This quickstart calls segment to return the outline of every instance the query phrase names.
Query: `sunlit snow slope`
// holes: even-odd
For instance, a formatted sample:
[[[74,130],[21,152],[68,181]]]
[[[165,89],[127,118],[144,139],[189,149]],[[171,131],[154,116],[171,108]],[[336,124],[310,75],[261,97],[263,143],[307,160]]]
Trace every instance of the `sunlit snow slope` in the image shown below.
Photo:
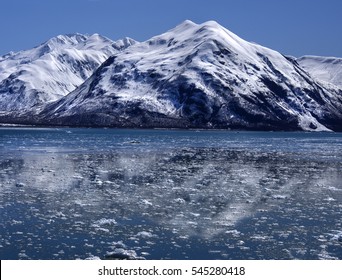
[[[73,92],[57,101],[48,105],[40,116],[40,122],[48,124],[129,127],[182,127],[259,129],[264,130],[342,130],[342,93],[335,87],[325,87],[300,67],[296,60],[285,56],[273,50],[245,41],[213,21],[197,24],[190,21],[186,21],[173,29],[159,36],[154,37],[145,42],[136,44],[111,57],[87,80]]]
[[[97,34],[89,36],[78,34],[72,35],[59,35],[32,49],[15,53],[10,53],[4,56],[0,57],[0,112],[2,115],[10,113],[20,114],[28,110],[35,110],[47,102],[56,100],[69,93],[81,84],[107,59],[112,55],[136,42],[128,38],[114,42],[109,39]]]
[[[339,87],[342,89],[342,58],[329,57],[309,56],[304,56],[297,59],[297,62],[314,77],[324,82],[330,83]]]

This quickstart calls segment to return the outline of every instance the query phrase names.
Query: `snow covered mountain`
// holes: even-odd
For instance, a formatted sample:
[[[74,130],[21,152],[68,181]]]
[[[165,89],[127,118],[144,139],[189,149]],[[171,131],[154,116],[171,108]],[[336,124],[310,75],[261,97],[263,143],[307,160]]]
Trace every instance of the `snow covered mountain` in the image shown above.
[[[301,67],[295,59],[286,57],[275,51],[246,41],[214,22],[210,21],[199,25],[187,20],[173,29],[161,35],[152,38],[145,42],[136,44],[111,57],[98,68],[93,75],[74,91],[58,100],[47,105],[39,116],[39,122],[43,124],[130,127],[175,127],[260,129],[265,130],[333,130],[342,131],[342,93],[338,87],[326,87]]]
[[[309,72],[311,76],[319,80],[342,88],[342,58],[329,57],[311,56],[303,56],[296,60],[302,68]]]
[[[30,50],[22,51],[15,53],[10,53],[4,56],[0,57],[0,115],[5,115],[22,114],[26,111],[36,110],[42,105],[48,102],[56,100],[64,96],[73,90],[81,84],[107,59],[112,55],[135,43],[135,41],[127,38],[116,42],[97,34],[90,35],[73,34],[71,35],[62,35],[55,37],[40,45]]]

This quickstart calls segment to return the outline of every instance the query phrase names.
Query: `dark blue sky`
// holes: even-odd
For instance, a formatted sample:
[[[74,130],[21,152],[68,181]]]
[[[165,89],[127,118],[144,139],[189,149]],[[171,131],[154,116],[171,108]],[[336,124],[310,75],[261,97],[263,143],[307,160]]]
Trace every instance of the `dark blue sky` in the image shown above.
[[[209,20],[214,20],[246,40],[255,42],[286,54],[297,56],[306,54],[342,57],[342,0],[188,0],[123,0],[119,1],[113,0],[1,0],[0,5],[0,55],[13,51],[31,48],[56,35],[76,32],[89,34],[98,33],[114,40],[127,36],[140,41],[146,40],[153,36],[164,32],[180,23],[186,19],[199,23]]]

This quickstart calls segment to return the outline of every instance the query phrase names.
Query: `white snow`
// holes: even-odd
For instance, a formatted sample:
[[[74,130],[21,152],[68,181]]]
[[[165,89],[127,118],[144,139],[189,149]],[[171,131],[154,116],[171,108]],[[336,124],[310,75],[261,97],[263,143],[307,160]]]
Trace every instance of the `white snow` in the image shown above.
[[[324,115],[321,105],[315,100],[303,93],[303,89],[310,91],[315,91],[314,87],[295,64],[278,52],[253,43],[247,42],[212,20],[198,25],[188,20],[165,33],[154,37],[144,42],[136,44],[124,50],[117,56],[112,64],[103,69],[100,77],[92,77],[81,87],[77,89],[60,102],[54,111],[64,108],[62,115],[69,116],[81,111],[86,112],[96,111],[110,103],[113,97],[124,106],[134,103],[144,110],[154,112],[158,112],[177,119],[182,115],[183,105],[172,94],[173,90],[177,96],[177,85],[165,92],[161,92],[162,83],[155,85],[161,80],[167,83],[178,82],[182,85],[192,85],[206,95],[209,109],[214,104],[224,104],[233,99],[238,99],[243,101],[247,98],[256,99],[255,93],[260,93],[267,97],[271,90],[265,85],[264,78],[274,82],[287,94],[287,99],[282,101],[276,100],[272,106],[276,107],[297,119],[302,129],[324,131],[329,130],[314,117]],[[87,97],[91,84],[96,79],[100,79],[92,90],[93,94],[92,98]],[[259,108],[252,104],[251,111],[258,114]],[[336,98],[333,94],[326,92],[332,103]],[[236,116],[232,121],[237,122],[245,121]],[[219,94],[217,89],[231,89]],[[125,111],[119,111],[123,118],[127,117]],[[210,76],[210,80],[203,78],[203,75]]]
[[[136,42],[128,38],[115,42],[98,34],[89,35],[73,34],[71,35],[59,35],[32,49],[10,54],[0,57],[0,91],[5,91],[7,86],[5,83],[7,79],[11,84],[13,90],[17,95],[9,92],[6,96],[2,93],[2,100],[0,104],[0,108],[7,110],[22,109],[27,109],[38,103],[44,103],[57,100],[72,91],[90,77],[97,68],[108,58],[122,49]],[[17,102],[17,96],[24,96],[24,100]]]
[[[146,239],[151,238],[157,236],[153,234],[153,233],[145,231],[140,231],[142,232],[138,232],[136,235],[136,237]]]
[[[342,58],[331,57],[309,56],[304,56],[297,59],[297,61],[300,65],[302,67],[307,71],[315,78],[320,80],[324,82],[332,84],[342,88]]]
[[[33,110],[38,113],[49,102],[47,109],[49,116],[54,118],[102,112],[120,116],[123,120],[132,117],[125,111],[130,105],[135,106],[144,111],[159,113],[174,119],[195,116],[202,104],[205,108],[204,119],[209,120],[215,114],[224,121],[233,124],[249,125],[247,120],[231,109],[226,109],[231,101],[239,104],[252,115],[265,118],[272,113],[279,119],[286,116],[304,130],[329,131],[320,119],[329,114],[340,102],[337,85],[341,79],[341,59],[304,57],[297,60],[315,79],[313,79],[294,62],[294,58],[286,57],[276,51],[245,40],[213,21],[197,24],[188,20],[168,31],[141,43],[128,38],[114,42],[98,34],[87,36],[79,34],[58,36],[31,50],[9,54],[0,58],[0,91],[9,87],[8,94],[3,96],[0,105],[0,112],[21,109]],[[194,88],[193,97],[186,97],[200,102],[184,108],[184,100],[180,97],[184,86],[186,92]],[[98,73],[91,75],[111,55],[113,60],[107,60],[106,65],[100,68]],[[313,97],[308,93],[313,93],[320,96]],[[266,108],[261,109],[261,105],[266,103]],[[322,106],[323,100],[328,106]],[[214,113],[217,106],[219,111]]]
[[[111,219],[103,218],[99,220],[94,223],[93,225],[96,227],[107,225],[116,225],[117,223],[115,219]]]

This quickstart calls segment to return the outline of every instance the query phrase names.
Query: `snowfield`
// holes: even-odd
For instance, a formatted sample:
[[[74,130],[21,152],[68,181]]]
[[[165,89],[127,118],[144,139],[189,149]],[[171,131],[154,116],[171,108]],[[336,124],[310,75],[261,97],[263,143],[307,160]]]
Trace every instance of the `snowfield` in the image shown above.
[[[297,62],[315,78],[327,83],[337,86],[342,89],[342,58],[329,57],[309,56],[304,56],[297,59]]]

